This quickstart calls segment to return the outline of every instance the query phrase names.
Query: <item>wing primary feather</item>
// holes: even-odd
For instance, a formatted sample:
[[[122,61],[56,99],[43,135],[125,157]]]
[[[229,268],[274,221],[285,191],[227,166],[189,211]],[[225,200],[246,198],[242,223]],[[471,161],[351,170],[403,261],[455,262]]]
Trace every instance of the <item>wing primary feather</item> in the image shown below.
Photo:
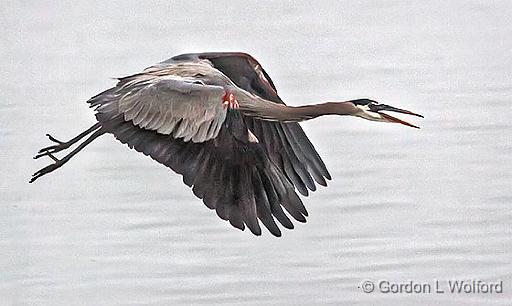
[[[294,217],[297,221],[302,222],[306,222],[306,220],[301,212],[301,207],[297,205],[298,203],[291,198],[289,194],[296,194],[291,187],[287,191],[284,181],[288,182],[287,181],[283,174],[280,175],[277,169],[271,169],[272,175],[278,179],[274,180],[276,188],[277,193],[282,206],[286,209],[288,213]]]
[[[237,195],[239,199],[239,204],[242,209],[244,219],[245,223],[250,230],[254,235],[261,235],[261,229],[258,222],[256,207],[255,197],[251,180],[249,176],[248,169],[244,167],[240,167],[239,172],[239,177]]]
[[[186,170],[183,170],[183,181],[187,186],[192,187],[194,181],[198,174],[198,169],[200,165],[204,158],[204,152],[203,148],[195,146],[188,144],[193,149],[185,153],[188,157],[183,162],[184,165],[186,165]]]
[[[211,209],[217,209],[217,205],[219,185],[218,181],[220,180],[219,176],[222,168],[223,168],[223,165],[217,162],[212,165],[213,166],[211,170],[210,183],[206,190],[203,200],[204,204]]]
[[[219,217],[224,220],[229,220],[229,203],[223,202],[223,193],[226,187],[225,184],[226,181],[233,172],[229,170],[227,166],[222,165],[219,173],[217,177],[215,188],[217,191],[216,208],[216,212]]]
[[[289,180],[292,182],[300,193],[305,196],[308,196],[308,191],[305,185],[291,164],[289,159],[286,159],[281,157],[281,160],[283,164],[283,168],[284,172]]]
[[[224,204],[225,208],[226,216],[228,221],[231,220],[232,216],[233,210],[236,206],[237,205],[233,205],[233,192],[231,191],[232,185],[227,183],[231,182],[230,181],[232,176],[233,169],[232,169],[225,167],[223,177],[221,189],[223,191],[222,196],[222,200]]]
[[[280,125],[276,125],[276,129],[283,144],[284,150],[289,161],[292,165],[294,171],[300,179],[301,183],[306,186],[311,190],[314,191],[316,190],[316,186],[311,176],[304,167],[304,163],[297,157],[297,153],[291,147],[290,142],[288,138],[283,131],[283,127]],[[303,195],[307,196],[307,189]],[[294,185],[296,185],[294,181]]]
[[[265,189],[272,213],[276,218],[285,228],[292,229],[294,228],[294,225],[284,212],[280,203],[279,197],[277,193],[270,177],[270,173],[266,170],[261,172],[261,181]]]
[[[263,184],[261,181],[257,168],[253,168],[251,177],[254,190],[256,207],[257,207],[257,215],[264,225],[274,236],[279,237],[281,236],[281,232],[279,228],[272,217],[270,204],[267,197]]]
[[[211,163],[211,167],[209,170],[209,180],[208,184],[204,186],[205,190],[204,192],[203,201],[206,206],[211,209],[216,209],[216,204],[218,204],[214,201],[215,199],[216,185],[215,181],[218,180],[218,174],[219,176],[220,168],[223,166],[217,161]]]
[[[233,196],[236,191],[236,186],[237,182],[233,177],[233,170],[229,176],[227,181],[225,182],[226,188],[225,192],[226,198],[226,204],[231,206],[231,209],[229,219],[230,224],[236,228],[241,230],[245,230],[245,225],[243,221],[242,210],[241,212],[240,204],[236,199],[235,201]]]
[[[327,183],[324,177],[324,174],[329,174],[326,169],[318,154],[311,153],[309,154],[313,154],[312,156],[305,154],[302,148],[308,144],[301,145],[297,142],[297,138],[295,136],[290,130],[290,123],[282,123],[283,130],[293,149],[297,154],[302,163],[307,166],[307,168],[317,183],[323,186],[327,186]]]
[[[275,133],[273,127],[264,126],[262,121],[255,121],[255,127],[259,130],[261,134],[256,135],[263,135],[263,139],[265,139],[264,143],[268,153],[272,161],[276,164],[278,168],[284,170],[284,166],[283,159],[280,153],[281,148],[280,147],[280,141]]]
[[[288,128],[293,135],[293,139],[298,143],[299,143],[305,155],[308,156],[310,160],[314,161],[314,163],[319,170],[321,170],[322,175],[329,180],[333,179],[332,178],[321,158],[318,153],[314,148],[312,144],[309,140],[305,133],[301,128],[299,124],[295,123],[287,123]]]
[[[142,139],[139,144],[139,148],[140,148],[139,152],[141,152],[145,155],[147,156],[151,153],[152,149],[153,141],[156,135],[153,133],[144,133],[146,134]]]
[[[197,171],[198,173],[194,182],[193,192],[198,198],[202,199],[209,183],[210,173],[212,172],[208,169],[211,164],[215,162],[211,157],[211,154],[204,149],[205,154],[204,158],[201,163]]]

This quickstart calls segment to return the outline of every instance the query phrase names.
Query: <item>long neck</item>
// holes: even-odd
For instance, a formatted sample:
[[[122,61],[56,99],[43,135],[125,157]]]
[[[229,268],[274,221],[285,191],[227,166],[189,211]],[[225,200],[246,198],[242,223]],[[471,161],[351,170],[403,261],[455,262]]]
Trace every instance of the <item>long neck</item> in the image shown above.
[[[298,106],[289,106],[262,99],[256,96],[250,94],[248,95],[239,96],[240,111],[245,115],[268,121],[293,122],[299,122],[325,115],[354,115],[358,110],[353,103],[349,101],[345,102],[328,102],[317,104]]]

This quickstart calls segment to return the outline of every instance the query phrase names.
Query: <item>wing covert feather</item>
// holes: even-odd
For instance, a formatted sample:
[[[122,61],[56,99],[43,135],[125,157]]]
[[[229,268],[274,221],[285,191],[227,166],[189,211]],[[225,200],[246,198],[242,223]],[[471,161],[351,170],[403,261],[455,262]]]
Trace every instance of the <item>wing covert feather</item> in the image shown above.
[[[125,121],[130,121],[140,128],[155,131],[160,134],[171,135],[176,138],[182,138],[186,141],[203,142],[216,137],[226,117],[226,110],[222,104],[222,99],[225,92],[222,86],[200,84],[194,83],[194,79],[171,75],[156,75],[143,73],[121,79],[117,86],[89,100],[91,107],[98,106],[97,112],[107,112],[112,110],[111,103],[105,103],[105,100],[116,101],[119,114],[123,114]]]
[[[176,138],[182,138],[186,141],[203,142],[217,136],[218,130],[208,135],[200,129],[203,125],[210,124],[219,125],[225,120],[226,112],[222,105],[222,98],[225,90],[219,86],[196,84],[181,78],[171,76],[155,77],[149,82],[132,82],[128,87],[121,87],[120,91],[126,91],[119,100],[119,111],[124,114],[125,120],[130,120],[139,127],[155,131],[162,134],[171,134]]]

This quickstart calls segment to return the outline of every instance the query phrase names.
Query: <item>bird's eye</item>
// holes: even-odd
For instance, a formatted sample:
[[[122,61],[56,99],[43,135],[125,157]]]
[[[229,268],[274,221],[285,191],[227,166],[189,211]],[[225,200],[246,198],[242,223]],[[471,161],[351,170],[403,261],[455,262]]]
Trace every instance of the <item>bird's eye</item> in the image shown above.
[[[205,76],[205,75],[201,73],[198,73],[193,76],[197,78],[203,77]]]

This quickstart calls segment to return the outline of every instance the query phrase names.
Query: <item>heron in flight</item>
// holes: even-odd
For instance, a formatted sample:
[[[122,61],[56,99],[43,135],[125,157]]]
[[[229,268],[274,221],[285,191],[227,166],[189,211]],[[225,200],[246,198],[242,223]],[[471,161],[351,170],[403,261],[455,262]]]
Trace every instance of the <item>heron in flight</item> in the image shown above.
[[[131,148],[148,156],[183,176],[183,181],[204,204],[233,226],[244,231],[246,226],[255,235],[261,235],[260,221],[274,236],[282,236],[277,222],[287,229],[295,228],[289,217],[304,223],[308,214],[296,191],[305,196],[316,189],[316,184],[324,186],[331,177],[324,163],[298,122],[326,115],[354,116],[374,121],[398,123],[417,128],[416,126],[383,112],[388,111],[423,117],[418,114],[366,99],[298,106],[287,106],[278,95],[274,84],[262,66],[250,55],[243,53],[195,53],[179,55],[150,67],[139,73],[118,79],[117,85],[89,99],[89,106],[95,108],[97,123],[65,143],[47,134],[54,145],[41,149],[34,158],[47,156],[55,162],[34,173],[31,182],[59,168],[99,136],[108,133]],[[53,154],[67,149],[79,142],[71,152],[59,159]]]

